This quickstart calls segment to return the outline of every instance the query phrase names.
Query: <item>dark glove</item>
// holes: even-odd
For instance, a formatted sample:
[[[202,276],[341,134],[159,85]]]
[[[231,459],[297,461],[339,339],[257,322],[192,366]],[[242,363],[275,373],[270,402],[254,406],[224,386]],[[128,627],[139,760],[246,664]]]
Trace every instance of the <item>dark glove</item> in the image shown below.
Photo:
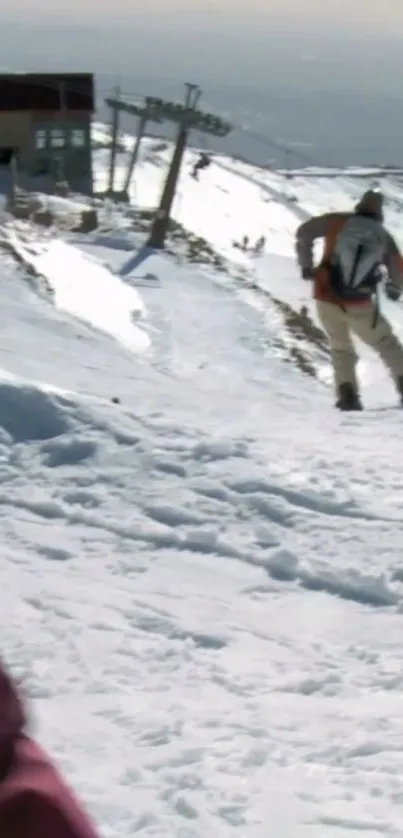
[[[391,281],[387,281],[385,284],[385,291],[386,295],[390,300],[395,302],[399,300],[401,295],[400,289]]]
[[[314,280],[315,276],[314,270],[312,267],[308,268],[304,267],[306,268],[302,268],[301,273],[303,279],[306,280]]]

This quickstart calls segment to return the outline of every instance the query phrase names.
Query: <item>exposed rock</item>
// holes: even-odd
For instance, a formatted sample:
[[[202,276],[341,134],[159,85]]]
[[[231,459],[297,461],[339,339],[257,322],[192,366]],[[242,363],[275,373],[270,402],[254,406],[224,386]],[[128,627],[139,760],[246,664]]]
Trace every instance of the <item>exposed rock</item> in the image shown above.
[[[80,212],[80,222],[73,229],[74,232],[84,233],[88,233],[92,232],[97,229],[98,225],[98,214],[96,208],[89,208]]]

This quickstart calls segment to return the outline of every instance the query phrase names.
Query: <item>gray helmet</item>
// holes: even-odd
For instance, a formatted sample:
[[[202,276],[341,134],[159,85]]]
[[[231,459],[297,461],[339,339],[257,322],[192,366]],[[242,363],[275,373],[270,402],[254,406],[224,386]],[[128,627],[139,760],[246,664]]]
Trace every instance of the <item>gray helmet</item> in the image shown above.
[[[381,191],[374,189],[368,189],[363,195],[355,207],[355,212],[371,215],[382,220],[383,214],[384,197]]]

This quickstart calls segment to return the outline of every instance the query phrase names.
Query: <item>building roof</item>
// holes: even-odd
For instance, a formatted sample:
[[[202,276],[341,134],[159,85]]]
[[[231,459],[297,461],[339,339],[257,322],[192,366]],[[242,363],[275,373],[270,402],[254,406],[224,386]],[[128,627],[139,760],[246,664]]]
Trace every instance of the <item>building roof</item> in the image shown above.
[[[22,73],[20,74],[0,74],[0,112],[9,111],[58,111],[62,109],[93,112],[95,96],[94,89],[94,77],[92,73]]]

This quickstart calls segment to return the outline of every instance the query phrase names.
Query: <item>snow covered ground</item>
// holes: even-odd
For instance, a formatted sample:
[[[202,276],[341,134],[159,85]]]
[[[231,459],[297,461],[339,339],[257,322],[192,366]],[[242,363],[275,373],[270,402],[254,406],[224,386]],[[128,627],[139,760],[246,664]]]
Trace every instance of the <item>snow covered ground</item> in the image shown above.
[[[361,416],[341,416],[333,412],[326,357],[316,358],[320,374],[315,380],[284,360],[275,349],[285,327],[271,300],[212,270],[183,264],[166,255],[151,255],[123,279],[119,273],[142,239],[135,233],[56,239],[21,224],[9,224],[2,232],[34,274],[28,274],[5,252],[0,257],[0,528],[3,554],[0,616],[1,652],[22,676],[32,701],[36,728],[86,802],[105,838],[132,838],[135,834],[165,838],[297,838],[402,835],[403,724],[401,646],[403,611],[402,417],[391,386],[376,360],[365,353],[361,371],[368,410]],[[219,160],[194,183],[184,171],[175,212],[179,222],[208,239],[219,253],[242,265],[259,286],[297,308],[310,300],[293,264],[293,233],[303,212],[351,202],[363,187],[352,179],[294,178],[298,202],[289,201],[282,175],[245,171],[245,164]],[[142,158],[134,188],[141,205],[154,206],[164,172],[162,165]],[[267,232],[266,254],[257,259],[233,249],[232,240],[249,233],[255,238]],[[384,187],[395,197],[389,217],[397,230],[399,191],[395,182]],[[401,307],[385,303],[398,329],[403,331]],[[45,291],[36,276],[46,278]]]

